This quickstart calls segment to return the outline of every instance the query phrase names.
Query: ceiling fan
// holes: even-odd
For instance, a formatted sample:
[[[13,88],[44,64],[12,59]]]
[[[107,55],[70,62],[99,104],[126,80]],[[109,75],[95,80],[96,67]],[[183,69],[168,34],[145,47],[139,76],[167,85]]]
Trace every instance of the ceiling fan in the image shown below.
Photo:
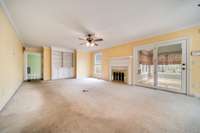
[[[84,42],[79,44],[82,45],[87,45],[85,46],[89,47],[97,46],[100,45],[95,42],[103,41],[103,39],[102,38],[98,38],[94,35],[96,34],[88,34],[83,38],[79,37],[81,38],[77,38],[82,41],[86,41]]]

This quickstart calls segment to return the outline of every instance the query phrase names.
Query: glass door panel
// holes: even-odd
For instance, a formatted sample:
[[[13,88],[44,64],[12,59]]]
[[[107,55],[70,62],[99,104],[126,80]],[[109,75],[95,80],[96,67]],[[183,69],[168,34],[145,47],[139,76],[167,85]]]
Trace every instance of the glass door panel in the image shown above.
[[[158,78],[158,84],[157,82],[158,87],[169,89],[174,89],[172,90],[179,91],[181,88],[182,80],[181,76],[182,62],[182,49],[181,44],[176,44],[178,45],[163,46],[158,48],[158,62],[157,69],[158,75],[157,80]]]
[[[154,58],[153,54],[154,52],[153,48],[149,48],[151,49],[142,49],[137,51],[137,66],[136,83],[141,85],[150,86],[154,86],[155,82],[154,84],[154,64],[153,62]]]
[[[157,82],[156,80],[158,89],[159,88],[177,92],[181,92],[186,93],[186,51],[186,45],[182,42],[175,44],[174,43],[161,46],[158,46],[157,49]]]

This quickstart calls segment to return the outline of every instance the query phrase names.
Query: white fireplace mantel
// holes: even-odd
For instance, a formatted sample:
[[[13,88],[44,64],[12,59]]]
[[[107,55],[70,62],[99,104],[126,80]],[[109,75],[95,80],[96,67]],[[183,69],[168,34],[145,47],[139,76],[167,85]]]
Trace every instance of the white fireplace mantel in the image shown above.
[[[119,68],[126,68],[127,66],[128,76],[128,84],[131,85],[132,83],[132,76],[131,72],[132,74],[131,68],[132,70],[132,56],[123,56],[121,57],[114,57],[110,59],[109,68],[109,79],[111,82],[112,78],[112,69],[115,68],[115,69],[117,68],[121,69]]]

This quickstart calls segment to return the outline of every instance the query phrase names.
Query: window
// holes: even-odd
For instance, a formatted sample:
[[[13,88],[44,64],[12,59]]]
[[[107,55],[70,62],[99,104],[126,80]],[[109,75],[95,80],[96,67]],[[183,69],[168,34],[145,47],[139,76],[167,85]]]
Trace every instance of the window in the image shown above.
[[[99,76],[97,77],[101,76],[102,72],[102,53],[96,53],[94,57],[94,72],[95,76]]]

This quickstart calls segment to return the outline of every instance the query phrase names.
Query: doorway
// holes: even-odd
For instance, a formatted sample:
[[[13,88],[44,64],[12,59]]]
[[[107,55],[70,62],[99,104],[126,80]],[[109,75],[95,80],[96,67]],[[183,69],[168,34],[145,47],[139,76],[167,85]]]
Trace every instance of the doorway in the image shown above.
[[[187,85],[187,40],[180,40],[176,41],[171,41],[169,42],[152,45],[137,47],[135,50],[135,61],[135,71],[134,69],[135,84],[138,85],[142,86],[155,88],[170,91],[182,93],[187,93],[187,89],[186,91]]]
[[[42,57],[41,53],[27,52],[25,52],[25,80],[41,80],[42,78]]]

